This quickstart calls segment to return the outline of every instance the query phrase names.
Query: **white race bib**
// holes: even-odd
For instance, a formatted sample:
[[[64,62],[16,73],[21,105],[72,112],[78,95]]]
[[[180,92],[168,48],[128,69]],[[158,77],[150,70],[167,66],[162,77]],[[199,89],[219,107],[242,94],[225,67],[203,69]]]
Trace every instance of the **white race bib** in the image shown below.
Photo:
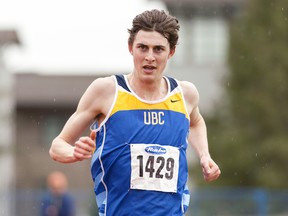
[[[131,156],[131,172],[130,189],[150,190],[166,192],[177,192],[177,186],[179,166],[179,150],[177,147],[169,146],[163,146],[156,144],[130,144]]]

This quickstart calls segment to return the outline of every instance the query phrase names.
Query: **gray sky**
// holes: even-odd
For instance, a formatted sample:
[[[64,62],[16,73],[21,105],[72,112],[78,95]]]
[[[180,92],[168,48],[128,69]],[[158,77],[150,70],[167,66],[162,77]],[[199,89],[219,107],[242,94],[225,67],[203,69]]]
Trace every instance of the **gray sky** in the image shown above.
[[[132,19],[139,13],[147,9],[155,8],[162,9],[166,9],[159,1],[137,0],[52,0],[0,0],[0,30],[11,29],[16,30],[22,43],[21,47],[12,47],[6,50],[4,57],[7,63],[8,68],[19,72],[24,71],[28,71],[46,73],[95,73],[95,71],[103,72],[107,71],[128,70],[132,67],[132,59],[128,51],[127,42],[128,36],[127,29],[131,27]]]

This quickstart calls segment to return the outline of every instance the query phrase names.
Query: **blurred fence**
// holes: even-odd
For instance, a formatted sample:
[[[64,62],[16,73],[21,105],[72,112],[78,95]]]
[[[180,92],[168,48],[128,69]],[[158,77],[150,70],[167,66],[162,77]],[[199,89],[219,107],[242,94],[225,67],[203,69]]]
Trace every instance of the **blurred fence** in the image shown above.
[[[191,198],[189,210],[186,216],[256,216],[280,216],[288,215],[288,190],[273,190],[254,188],[198,188],[191,191]],[[4,199],[9,200],[15,206],[13,210],[13,215],[22,216],[35,216],[39,215],[39,206],[41,205],[40,201],[44,192],[41,190],[23,190],[10,194],[0,194],[0,203]],[[71,191],[72,195],[75,197],[77,205],[77,216],[93,216],[97,215],[95,198],[92,190],[84,189],[86,190],[75,190]],[[0,210],[0,216],[13,216],[6,214]]]
[[[190,216],[249,216],[277,216],[288,215],[288,190],[271,190],[259,188],[198,188],[191,192],[191,197],[190,206],[188,214]]]
[[[0,203],[4,200],[7,201],[7,199],[12,203],[12,207],[11,212],[7,213],[0,210],[0,216],[40,216],[40,210],[41,202],[46,190],[26,189],[24,190],[19,190],[13,193],[7,194],[0,193]],[[91,216],[97,215],[97,209],[96,202],[93,190],[87,189],[72,190],[68,192],[74,197],[76,205],[76,212],[77,212],[76,216]]]

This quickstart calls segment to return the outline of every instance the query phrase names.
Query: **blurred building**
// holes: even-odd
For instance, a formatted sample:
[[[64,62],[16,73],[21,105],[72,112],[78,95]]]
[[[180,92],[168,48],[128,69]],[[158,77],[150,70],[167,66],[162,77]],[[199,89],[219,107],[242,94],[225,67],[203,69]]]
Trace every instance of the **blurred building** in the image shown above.
[[[223,96],[223,86],[227,84],[223,81],[228,71],[227,58],[228,54],[229,36],[229,30],[230,20],[239,14],[246,0],[161,0],[167,4],[168,11],[178,18],[181,26],[179,43],[175,55],[171,60],[171,65],[174,70],[169,70],[169,72],[178,78],[190,81],[196,85],[200,94],[200,108],[203,114],[207,116],[213,111],[214,105],[220,101]]]
[[[11,73],[6,69],[4,62],[4,53],[7,47],[20,44],[17,34],[14,30],[0,30],[0,120],[0,171],[1,175],[0,182],[0,210],[2,215],[13,215],[13,202],[11,202],[11,195],[15,188],[15,181],[14,162],[15,160],[14,155],[15,141],[14,118],[14,107],[15,101],[12,96],[13,88],[14,88],[13,81],[13,77]]]
[[[70,165],[57,163],[51,160],[48,153],[52,139],[57,135],[70,115],[75,111],[78,102],[88,85],[96,78],[113,74],[113,70],[104,74],[95,70],[95,76],[87,75],[64,75],[42,75],[41,71],[15,74],[14,92],[16,116],[15,120],[16,130],[16,136],[6,136],[14,130],[10,122],[13,117],[12,106],[14,102],[10,96],[12,85],[6,83],[11,83],[11,75],[5,72],[0,61],[0,73],[1,91],[5,87],[4,96],[1,95],[1,101],[9,100],[7,108],[0,107],[1,117],[0,133],[7,130],[7,124],[10,132],[0,137],[0,152],[1,156],[0,171],[7,170],[7,160],[10,167],[15,165],[15,183],[19,195],[23,190],[31,194],[31,203],[27,197],[23,200],[20,194],[16,201],[15,211],[17,215],[27,215],[35,214],[37,210],[37,200],[33,200],[34,194],[31,188],[43,188],[47,173],[55,169],[63,171],[68,177],[70,186],[77,189],[88,188],[92,191],[93,186],[90,176],[90,169],[89,160]],[[189,80],[197,86],[201,96],[200,106],[204,115],[209,115],[213,110],[214,104],[220,101],[222,96],[223,79],[228,70],[227,61],[229,38],[229,20],[237,15],[243,6],[244,0],[162,0],[167,6],[170,13],[178,17],[181,25],[179,43],[175,56],[169,64],[167,74],[182,80]],[[16,144],[15,148],[16,154],[15,160],[10,155],[14,140]],[[12,172],[6,179],[10,180],[14,176]],[[4,127],[2,119],[8,119]],[[20,43],[15,39],[9,42]],[[0,50],[1,46],[1,33],[0,35]],[[121,71],[127,73],[131,71]]]
[[[37,215],[40,203],[36,198],[40,195],[36,189],[40,190],[45,188],[47,174],[54,170],[61,170],[68,178],[70,188],[77,191],[89,189],[93,195],[93,189],[92,180],[90,172],[90,161],[85,161],[72,164],[61,164],[52,160],[49,155],[49,149],[52,141],[61,130],[68,118],[75,110],[78,102],[81,96],[92,81],[100,75],[90,76],[81,76],[41,75],[24,73],[15,75],[15,87],[14,92],[17,103],[16,110],[17,115],[16,120],[17,133],[16,142],[17,143],[16,152],[17,157],[15,169],[17,174],[16,179],[17,194],[21,196],[16,199],[16,206],[17,212],[26,212],[22,215]],[[87,210],[87,206],[77,206],[77,211],[80,212]],[[94,198],[90,199],[91,205],[96,205]],[[80,198],[81,194],[76,194]],[[25,196],[25,200],[21,199]]]

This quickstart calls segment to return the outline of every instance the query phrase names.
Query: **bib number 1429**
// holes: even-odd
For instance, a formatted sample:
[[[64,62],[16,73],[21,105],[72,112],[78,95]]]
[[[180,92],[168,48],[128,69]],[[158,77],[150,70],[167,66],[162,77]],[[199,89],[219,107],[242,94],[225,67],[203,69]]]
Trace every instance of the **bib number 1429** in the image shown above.
[[[144,172],[148,173],[150,178],[158,178],[160,179],[165,178],[169,180],[171,180],[173,178],[174,170],[174,166],[175,162],[173,158],[170,157],[166,159],[164,157],[160,156],[149,156],[147,160],[144,165],[143,156],[144,155],[140,155],[136,157],[139,161],[139,177],[144,177]],[[154,165],[157,164],[157,166]]]
[[[155,144],[130,144],[131,158],[131,172],[130,187],[131,189],[152,190],[166,192],[177,192],[177,186],[179,167],[179,149],[175,147],[171,146],[166,146]]]

